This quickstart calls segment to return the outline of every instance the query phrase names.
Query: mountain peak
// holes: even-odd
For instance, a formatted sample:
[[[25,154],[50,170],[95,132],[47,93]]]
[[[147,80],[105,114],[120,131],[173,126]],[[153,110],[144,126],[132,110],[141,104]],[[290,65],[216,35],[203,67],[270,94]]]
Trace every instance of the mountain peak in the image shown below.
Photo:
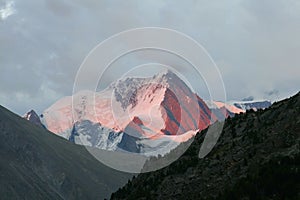
[[[33,110],[28,111],[25,115],[24,113],[23,118],[31,122],[36,125],[44,127],[39,117],[35,111]]]
[[[24,113],[23,119],[24,118],[28,120],[35,118],[39,118],[37,114],[34,110],[32,110],[28,111],[25,115]]]
[[[163,70],[157,74],[153,76],[153,79],[156,80],[160,80],[162,83],[164,79],[165,81],[168,82],[171,80],[178,80],[182,81],[181,80],[177,74],[171,70],[169,69],[165,69]]]
[[[102,128],[106,128],[109,136],[116,135],[112,140],[115,144],[119,144],[123,141],[124,134],[114,133],[110,134],[111,130],[128,134],[132,134],[139,135],[139,144],[145,142],[143,147],[146,149],[151,146],[158,148],[167,140],[173,142],[175,138],[186,133],[196,132],[205,128],[210,124],[211,113],[204,101],[191,90],[185,82],[179,78],[175,72],[167,69],[162,71],[155,76],[141,77],[123,77],[113,83],[107,88],[101,91],[87,95],[84,100],[79,94],[57,102],[44,112],[44,121],[50,131],[69,139],[71,134],[74,120],[80,122],[82,129],[78,130],[81,134],[74,136],[78,138],[97,138],[94,143],[85,142],[86,145],[92,146],[97,143],[107,143],[107,138],[103,137],[103,132]],[[94,125],[83,124],[83,120],[88,120],[93,124],[101,124],[101,127],[90,133],[82,130],[94,130]],[[97,145],[100,147],[106,149],[103,145]],[[154,141],[153,135],[157,136]],[[72,106],[72,99],[75,100]],[[172,136],[172,140],[168,137]]]
[[[151,77],[126,77],[122,78],[111,84],[110,89],[112,89],[117,101],[121,103],[124,110],[130,105],[135,106],[137,102],[137,98],[138,93],[148,93],[154,93],[158,94],[158,91],[164,92],[166,88],[175,88],[181,85],[185,85],[185,88],[188,88],[183,82],[175,73],[168,69],[166,69]],[[151,89],[154,92],[150,92]]]

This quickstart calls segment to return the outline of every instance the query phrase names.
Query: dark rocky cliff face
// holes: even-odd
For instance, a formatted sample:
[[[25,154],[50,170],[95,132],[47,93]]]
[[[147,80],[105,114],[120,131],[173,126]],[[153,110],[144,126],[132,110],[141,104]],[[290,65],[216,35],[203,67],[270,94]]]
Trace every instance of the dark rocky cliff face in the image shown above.
[[[125,186],[112,195],[110,199],[300,199],[300,116],[300,92],[293,97],[274,104],[269,108],[264,110],[252,111],[226,119],[223,131],[216,145],[204,160],[197,157],[207,129],[198,134],[192,144],[184,154],[176,161],[167,167],[160,170],[148,173],[142,174],[132,180]],[[152,158],[152,162],[159,162],[159,159],[165,158]]]
[[[25,119],[29,121],[38,126],[40,126],[44,128],[46,127],[42,124],[42,123],[39,116],[38,116],[34,110],[30,110],[30,111],[26,113],[23,117]]]

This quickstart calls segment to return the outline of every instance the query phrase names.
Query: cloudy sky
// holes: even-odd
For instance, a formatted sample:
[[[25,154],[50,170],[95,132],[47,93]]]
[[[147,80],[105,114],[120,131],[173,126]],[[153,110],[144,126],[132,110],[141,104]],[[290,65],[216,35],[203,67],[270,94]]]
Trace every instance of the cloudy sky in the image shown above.
[[[94,0],[0,0],[0,104],[21,115],[32,108],[40,113],[61,97],[72,94],[72,89],[76,73],[83,60],[93,47],[110,36],[124,30],[140,27],[163,27],[177,30],[190,36],[204,46],[218,66],[224,81],[227,99],[240,99],[250,96],[257,98],[269,98],[273,100],[291,95],[300,90],[300,54],[300,0],[234,0],[230,1],[192,0],[179,1],[169,0],[146,0],[140,1],[106,0],[102,1]]]

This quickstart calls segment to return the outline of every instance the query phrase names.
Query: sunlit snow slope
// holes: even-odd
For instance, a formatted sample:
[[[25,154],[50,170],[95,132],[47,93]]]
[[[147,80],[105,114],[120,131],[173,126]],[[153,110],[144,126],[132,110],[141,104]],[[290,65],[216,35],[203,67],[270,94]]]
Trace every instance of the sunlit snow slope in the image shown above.
[[[113,83],[107,88],[101,92],[82,91],[72,96],[61,99],[43,112],[43,121],[49,130],[76,143],[111,150],[116,150],[122,148],[129,151],[142,152],[148,148],[160,147],[169,140],[179,142],[187,140],[199,130],[206,128],[211,122],[216,120],[203,100],[198,96],[174,73],[168,70],[148,78],[124,78]]]

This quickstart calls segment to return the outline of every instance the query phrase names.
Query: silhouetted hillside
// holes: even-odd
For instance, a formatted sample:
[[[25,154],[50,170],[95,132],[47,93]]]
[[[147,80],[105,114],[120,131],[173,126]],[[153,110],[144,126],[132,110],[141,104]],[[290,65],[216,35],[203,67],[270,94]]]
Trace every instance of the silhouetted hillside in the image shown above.
[[[0,199],[26,199],[30,200],[37,199],[94,199],[102,199],[109,196],[111,192],[126,183],[130,175],[113,170],[100,163],[90,155],[83,146],[76,145],[49,132],[43,128],[35,125],[28,121],[12,113],[6,109],[0,106]]]

